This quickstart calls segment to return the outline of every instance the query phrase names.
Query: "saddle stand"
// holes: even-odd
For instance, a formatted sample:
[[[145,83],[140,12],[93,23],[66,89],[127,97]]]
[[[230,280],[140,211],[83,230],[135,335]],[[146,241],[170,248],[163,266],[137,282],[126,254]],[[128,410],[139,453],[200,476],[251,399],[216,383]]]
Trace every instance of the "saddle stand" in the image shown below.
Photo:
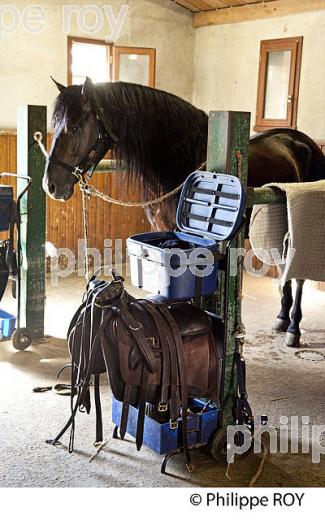
[[[52,443],[56,443],[71,426],[69,451],[73,451],[75,416],[79,408],[91,412],[90,385],[93,377],[96,414],[96,446],[103,447],[102,416],[100,398],[100,375],[107,372],[113,395],[113,422],[115,426],[113,437],[123,439],[127,433],[134,437],[139,451],[143,443],[165,457],[160,470],[165,474],[168,461],[176,453],[183,453],[186,467],[189,472],[193,471],[189,450],[208,445],[214,458],[218,460],[226,457],[227,444],[224,414],[226,401],[224,396],[225,360],[228,341],[225,316],[205,311],[206,299],[217,290],[218,271],[224,271],[227,280],[230,249],[244,225],[245,192],[240,181],[234,176],[200,171],[192,174],[184,185],[177,212],[178,231],[149,233],[131,237],[127,243],[131,262],[131,278],[134,285],[152,291],[154,296],[135,300],[124,288],[122,278],[113,272],[113,282],[106,282],[93,277],[88,286],[85,300],[75,314],[68,331],[68,342],[72,360],[71,381],[71,416],[67,424]],[[245,365],[239,350],[233,359],[234,375],[237,381],[232,399],[231,411],[233,424],[245,425],[253,432],[253,419],[245,388]],[[221,287],[225,309],[228,298],[228,285]],[[241,323],[237,325],[236,333],[239,337]],[[241,329],[241,343],[244,335]]]

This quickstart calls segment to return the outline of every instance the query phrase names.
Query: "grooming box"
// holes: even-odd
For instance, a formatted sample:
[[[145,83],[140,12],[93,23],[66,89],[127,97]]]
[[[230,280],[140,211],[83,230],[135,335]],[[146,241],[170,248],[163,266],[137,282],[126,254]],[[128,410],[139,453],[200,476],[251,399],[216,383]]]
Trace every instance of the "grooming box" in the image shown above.
[[[16,317],[0,309],[0,341],[3,340],[10,339],[11,336],[15,328],[16,321]]]
[[[187,419],[188,442],[190,446],[201,444],[208,444],[213,434],[216,430],[218,426],[220,411],[215,405],[209,402],[208,404],[198,399],[192,399],[189,405],[189,411]],[[178,419],[178,429],[171,429],[168,421],[158,421],[158,417],[153,417],[146,415],[145,417],[143,441],[144,445],[161,455],[167,454],[169,452],[182,446],[181,429],[181,418]],[[127,427],[127,433],[135,438],[137,427],[138,410],[135,406],[130,406]],[[112,409],[112,418],[113,422],[116,426],[120,425],[123,402],[117,401],[113,396]]]
[[[197,296],[204,296],[215,292],[217,285],[217,277],[219,261],[224,257],[220,251],[220,244],[234,237],[242,222],[245,208],[245,192],[241,181],[236,177],[226,174],[196,171],[188,177],[183,187],[178,204],[176,219],[177,227],[176,231],[160,232],[151,232],[134,235],[128,239],[127,244],[131,273],[131,280],[133,285],[155,294],[160,294],[170,300],[187,300]]]

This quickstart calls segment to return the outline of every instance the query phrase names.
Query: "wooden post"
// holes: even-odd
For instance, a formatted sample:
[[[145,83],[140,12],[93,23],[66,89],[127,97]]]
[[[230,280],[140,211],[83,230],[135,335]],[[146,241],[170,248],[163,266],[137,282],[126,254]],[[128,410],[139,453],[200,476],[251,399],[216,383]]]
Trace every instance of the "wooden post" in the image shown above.
[[[45,158],[37,143],[34,139],[34,133],[40,131],[46,144],[47,126],[47,108],[43,106],[24,105],[19,107],[18,111],[17,132],[17,175],[29,175],[32,179],[32,183],[27,193],[21,199],[21,243],[22,251],[21,286],[19,311],[20,319],[19,327],[28,327],[35,339],[44,337],[44,311],[45,289],[45,248],[46,226],[46,195],[42,188],[42,181],[45,164]],[[17,191],[19,195],[27,185],[25,180],[17,179]]]
[[[220,271],[218,291],[212,300],[204,302],[204,307],[222,317],[225,324],[225,339],[226,347],[224,363],[223,392],[223,415],[222,426],[233,424],[233,408],[237,393],[237,378],[234,363],[234,354],[240,350],[242,340],[235,336],[240,335],[242,325],[241,318],[242,277],[243,271],[242,262],[237,262],[237,274],[230,274],[230,267],[231,255],[228,255],[226,270],[228,275]],[[250,113],[242,112],[211,112],[209,119],[208,151],[207,170],[219,173],[227,173],[239,177],[246,188],[247,184],[248,162],[248,148],[250,125]],[[232,244],[231,248],[244,248],[244,230]]]

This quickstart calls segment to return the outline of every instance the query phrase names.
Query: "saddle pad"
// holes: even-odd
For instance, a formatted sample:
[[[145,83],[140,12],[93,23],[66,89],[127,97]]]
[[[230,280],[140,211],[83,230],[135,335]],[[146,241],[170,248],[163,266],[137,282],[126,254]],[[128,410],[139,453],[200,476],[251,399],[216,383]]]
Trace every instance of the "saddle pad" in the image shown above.
[[[284,232],[284,224],[282,229],[280,225],[286,211],[287,215],[288,234],[286,238],[288,243],[284,255],[284,267],[282,271],[281,282],[282,287],[289,279],[296,279],[320,281],[325,281],[325,229],[324,225],[325,217],[325,180],[305,183],[274,183],[267,186],[284,191],[287,197],[287,204],[282,204],[282,210],[274,205],[268,205],[259,211],[258,207],[254,208],[251,223],[250,237],[254,253],[260,258],[257,247],[264,247],[267,251],[271,244],[280,250],[281,244],[281,237]],[[266,237],[271,235],[271,241]]]
[[[283,256],[284,248],[284,240],[288,230],[288,223],[287,208],[285,204],[268,204],[266,205],[255,205],[253,208],[250,222],[249,237],[252,248],[256,257],[261,261],[269,265],[281,265],[285,261],[281,261]]]

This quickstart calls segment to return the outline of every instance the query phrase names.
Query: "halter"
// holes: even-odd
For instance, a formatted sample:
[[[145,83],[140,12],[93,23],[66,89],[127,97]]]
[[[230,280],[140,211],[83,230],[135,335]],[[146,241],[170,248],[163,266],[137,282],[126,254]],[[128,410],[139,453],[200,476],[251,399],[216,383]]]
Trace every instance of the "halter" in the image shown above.
[[[74,176],[78,182],[85,183],[84,176],[87,172],[89,180],[91,178],[97,166],[105,155],[111,142],[118,143],[118,138],[110,128],[106,129],[99,115],[99,112],[104,112],[102,108],[97,107],[95,102],[93,99],[92,106],[96,117],[98,128],[98,138],[87,154],[81,160],[78,165],[72,166],[65,162],[60,160],[55,160],[49,157],[48,163],[63,168]]]

